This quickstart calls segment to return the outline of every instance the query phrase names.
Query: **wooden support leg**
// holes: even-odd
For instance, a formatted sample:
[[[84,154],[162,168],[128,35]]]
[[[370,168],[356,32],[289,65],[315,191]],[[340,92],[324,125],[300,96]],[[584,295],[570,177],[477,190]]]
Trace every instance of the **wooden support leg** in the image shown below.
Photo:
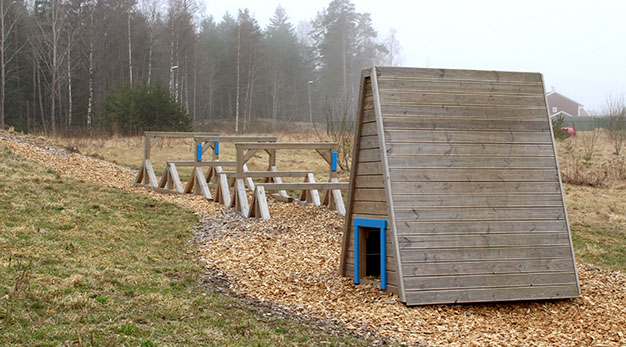
[[[233,198],[231,202],[236,211],[240,212],[242,216],[247,217],[249,213],[249,205],[246,192],[245,184],[243,179],[236,179],[235,186],[233,192]]]
[[[245,180],[248,187],[251,191],[254,191],[255,189],[255,185],[253,179],[250,177],[245,177]],[[243,170],[244,172],[248,172],[249,170],[246,164],[243,165]]]
[[[285,190],[282,190],[278,191],[278,196],[284,200],[290,200],[290,198],[286,191]],[[278,177],[273,177],[273,182],[276,183],[283,183],[282,178]],[[276,166],[272,166],[270,170],[271,171],[278,171],[277,167]]]
[[[269,208],[268,207],[266,194],[263,186],[257,186],[254,192],[252,204],[250,208],[248,218],[254,217],[259,218],[263,220],[270,220]]]
[[[326,190],[323,201],[323,205],[330,209],[335,210],[339,215],[344,216],[346,215],[345,207],[342,195],[340,190]],[[338,178],[332,178],[329,182],[338,182]]]
[[[152,166],[150,160],[147,159],[143,161],[142,166],[135,180],[134,186],[138,186],[142,185],[146,186],[157,187],[159,183],[158,182]]]
[[[158,186],[160,188],[166,188],[166,186],[170,180],[170,172],[168,167],[166,166],[164,173],[162,176]]]
[[[169,165],[168,163],[168,168],[170,180],[168,180],[168,189],[172,189],[177,192],[179,193],[183,193],[184,191],[175,164],[171,163]]]
[[[190,194],[192,193],[196,195],[201,195],[205,198],[209,200],[213,200],[213,199],[201,168],[196,166],[193,171],[189,181],[185,189],[185,193]]]
[[[321,204],[318,190],[312,189],[310,190],[303,190],[300,197],[300,201],[307,204],[311,204],[315,206],[321,206]],[[315,183],[316,181],[313,173],[308,173],[304,181],[304,182]]]
[[[217,179],[216,170],[217,167],[213,167],[211,166],[208,171],[205,180],[209,186],[213,187],[216,183]]]
[[[216,194],[216,202],[220,203],[226,206],[231,206],[231,197],[228,182],[226,175],[222,173],[221,167],[217,167],[216,174],[217,179]]]

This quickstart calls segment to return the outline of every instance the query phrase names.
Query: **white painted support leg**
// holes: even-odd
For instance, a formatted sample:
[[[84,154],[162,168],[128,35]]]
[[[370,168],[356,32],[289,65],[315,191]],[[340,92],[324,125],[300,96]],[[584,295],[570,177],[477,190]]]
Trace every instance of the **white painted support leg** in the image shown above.
[[[259,218],[263,220],[270,220],[269,208],[268,207],[266,194],[263,186],[257,186],[254,192],[252,205],[251,205],[248,218],[253,217]]]
[[[168,166],[169,175],[170,179],[168,181],[168,189],[172,190],[172,188],[175,192],[182,193],[184,192],[175,164],[171,163]]]
[[[284,199],[288,199],[290,198],[286,191],[285,190],[281,190],[277,192],[279,196]],[[278,177],[273,177],[273,182],[276,183],[283,183],[282,178]],[[270,170],[271,171],[278,171],[277,167],[276,166],[272,166]]]
[[[335,210],[339,215],[344,216],[346,212],[341,190],[327,190],[324,195],[323,204],[325,206],[329,209]],[[332,178],[329,182],[338,182],[338,178]]]
[[[135,186],[140,185],[145,185],[153,187],[158,187],[159,183],[157,179],[152,166],[150,160],[147,159],[143,161],[142,166],[135,180],[134,184]]]
[[[314,189],[310,189],[312,190],[303,190],[299,199],[303,202],[307,204],[311,204],[314,206],[321,206],[320,198],[318,190]],[[313,173],[308,173],[306,177],[304,182],[315,183],[316,181]]]
[[[205,180],[210,187],[214,187],[216,185],[218,177],[217,176],[216,169],[217,167],[210,166],[207,173]]]
[[[192,193],[196,195],[201,195],[205,198],[209,200],[213,200],[213,198],[210,191],[201,168],[196,166],[193,171],[189,181],[185,189],[185,193],[190,194]]]
[[[231,206],[231,197],[228,182],[227,176],[221,172],[223,172],[222,168],[218,166],[216,169],[217,182],[216,193],[216,201],[226,206]]]
[[[245,180],[248,187],[251,191],[254,191],[255,189],[255,185],[253,179],[250,177],[245,177]],[[243,170],[244,172],[248,172],[249,170],[246,163],[243,166]]]
[[[247,217],[249,213],[249,205],[246,192],[245,184],[243,179],[236,179],[235,186],[233,192],[233,200],[231,203],[236,211],[240,212],[242,216]]]

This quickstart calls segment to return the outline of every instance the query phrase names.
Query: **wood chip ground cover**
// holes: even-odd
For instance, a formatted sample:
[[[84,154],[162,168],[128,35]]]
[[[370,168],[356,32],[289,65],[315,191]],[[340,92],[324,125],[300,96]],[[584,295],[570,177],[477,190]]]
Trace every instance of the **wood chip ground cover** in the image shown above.
[[[356,286],[338,274],[343,218],[323,209],[292,204],[270,202],[271,221],[245,220],[215,203],[191,196],[157,194],[149,190],[131,187],[135,172],[104,161],[73,153],[54,152],[28,142],[19,142],[5,135],[0,137],[0,144],[17,153],[40,162],[63,174],[79,179],[142,193],[192,209],[210,221],[211,227],[198,229],[195,238],[199,254],[208,267],[225,275],[229,286],[234,293],[274,305],[279,305],[341,325],[369,337],[370,334],[408,344],[447,345],[580,345],[615,346],[626,345],[626,275],[617,271],[603,270],[582,264],[578,266],[582,291],[581,298],[570,300],[494,304],[444,305],[407,308],[393,296],[367,285]]]

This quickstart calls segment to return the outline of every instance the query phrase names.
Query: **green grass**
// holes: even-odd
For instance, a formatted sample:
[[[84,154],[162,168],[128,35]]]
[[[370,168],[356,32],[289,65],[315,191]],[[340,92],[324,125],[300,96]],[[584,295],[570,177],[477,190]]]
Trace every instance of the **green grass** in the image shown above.
[[[620,224],[602,223],[590,223],[572,222],[571,227],[574,247],[577,261],[586,264],[592,264],[604,268],[622,271],[626,271],[626,231]]]
[[[331,335],[291,320],[268,318],[258,309],[247,306],[239,300],[217,293],[209,287],[200,285],[203,270],[189,243],[190,229],[198,220],[191,212],[170,204],[154,201],[144,196],[68,179],[51,170],[12,154],[6,147],[0,150],[0,345],[58,345],[62,344],[154,346],[165,345],[366,345],[367,341]]]

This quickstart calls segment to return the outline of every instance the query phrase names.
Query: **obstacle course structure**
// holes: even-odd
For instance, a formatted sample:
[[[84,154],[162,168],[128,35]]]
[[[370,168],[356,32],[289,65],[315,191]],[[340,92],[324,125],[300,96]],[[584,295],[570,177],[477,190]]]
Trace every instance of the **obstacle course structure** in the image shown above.
[[[146,187],[158,192],[176,194],[196,194],[234,208],[245,217],[257,217],[265,220],[270,218],[265,190],[274,191],[272,197],[279,201],[292,202],[294,198],[287,194],[287,190],[301,190],[300,196],[296,199],[299,203],[320,206],[324,205],[342,215],[346,215],[341,190],[348,189],[348,184],[337,182],[337,143],[276,143],[277,138],[273,136],[221,136],[210,133],[180,132],[144,132],[144,161],[133,185]],[[315,150],[329,165],[329,182],[316,182],[313,170],[298,170],[280,171],[276,166],[276,150]],[[157,140],[165,137],[174,138],[193,138],[195,143],[194,160],[168,160],[160,180],[155,175],[150,158],[150,149]],[[248,171],[247,163],[260,151],[266,152],[269,156],[267,171]],[[236,150],[236,161],[220,160],[220,143],[234,143]],[[178,173],[178,167],[193,167],[188,183],[184,187]],[[305,182],[283,182],[282,178],[303,178]],[[203,154],[211,149],[211,160],[203,162]],[[247,191],[253,191],[252,209],[248,200]],[[318,190],[324,190],[324,197],[321,201]],[[235,171],[225,171],[223,167],[234,167]],[[254,179],[263,179],[261,183],[255,183]],[[202,170],[208,166],[206,176]],[[211,188],[215,188],[215,197],[211,192]]]
[[[235,143],[237,159],[232,206],[244,216],[261,218],[265,220],[270,219],[265,190],[279,191],[279,198],[288,198],[286,190],[301,190],[299,201],[317,206],[323,205],[335,210],[341,215],[345,215],[345,209],[341,189],[347,189],[349,184],[337,182],[337,143],[288,143]],[[329,164],[329,182],[316,182],[312,172],[305,172],[304,182],[283,183],[281,177],[297,177],[302,173],[298,171],[288,171],[280,172],[276,167],[277,150],[314,150]],[[249,205],[243,178],[247,175],[244,169],[245,164],[259,151],[265,151],[269,156],[268,170],[276,175],[258,175],[267,179],[264,183],[259,183],[250,188],[254,191],[251,206]],[[323,200],[320,200],[318,189],[325,191]]]
[[[580,291],[553,138],[547,110],[542,75],[535,73],[375,67],[363,71],[341,260],[341,274],[353,278],[356,284],[368,279],[379,283],[382,288],[397,294],[408,305],[567,298],[579,296]]]

